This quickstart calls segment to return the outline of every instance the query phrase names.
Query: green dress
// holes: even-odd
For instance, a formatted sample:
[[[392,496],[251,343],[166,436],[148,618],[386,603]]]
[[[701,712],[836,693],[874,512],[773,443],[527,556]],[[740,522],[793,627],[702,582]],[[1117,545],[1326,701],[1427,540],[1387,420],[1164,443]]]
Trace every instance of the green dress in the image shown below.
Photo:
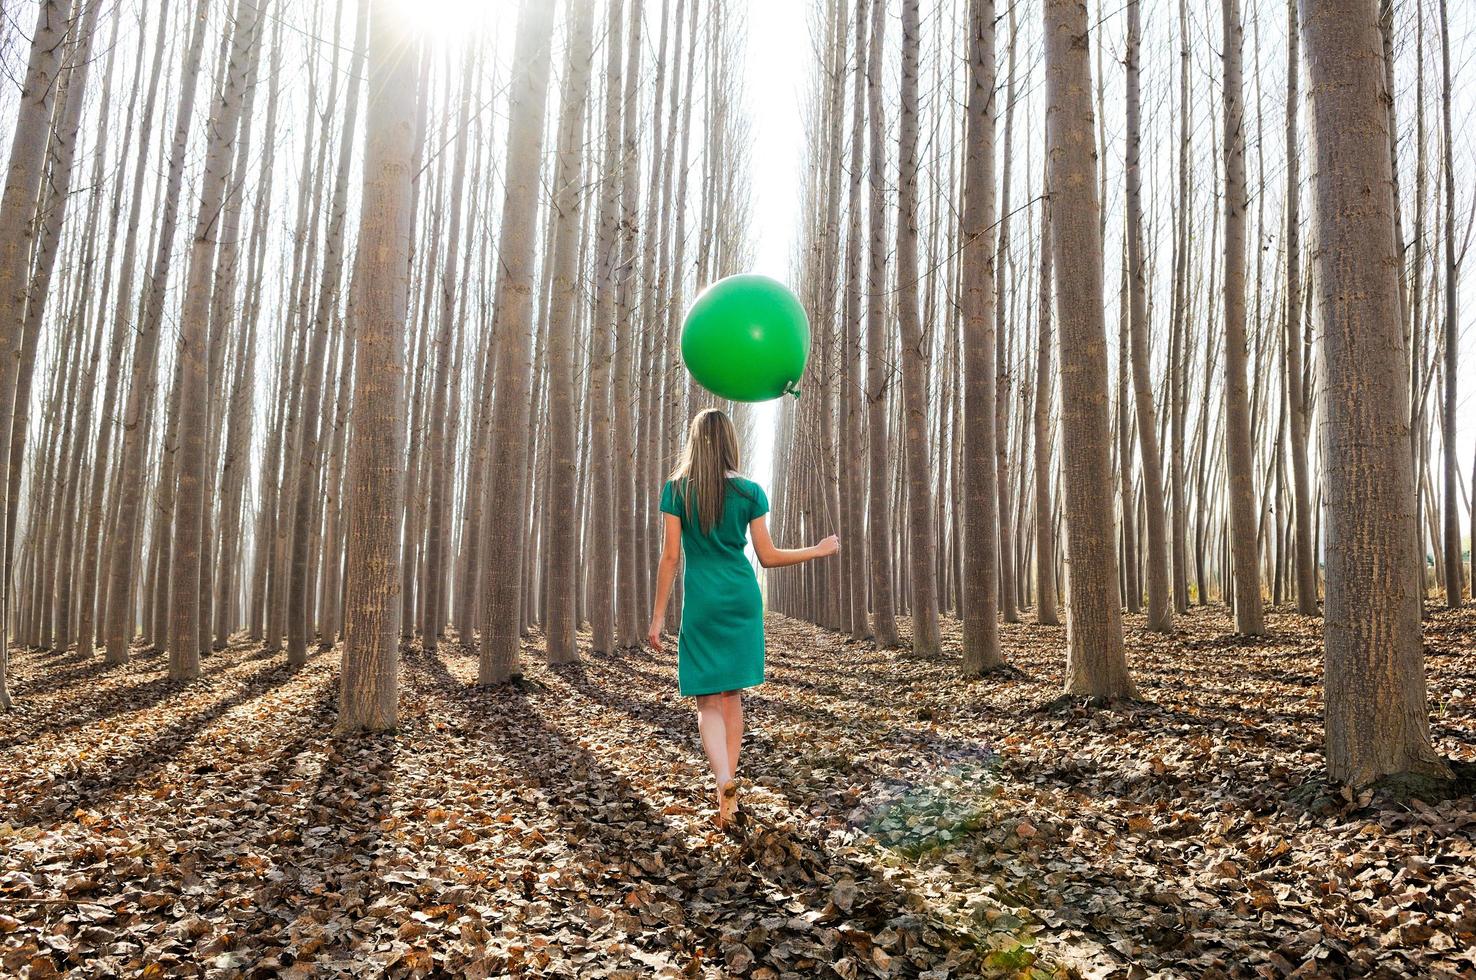
[[[706,695],[756,686],[764,681],[765,647],[762,598],[755,571],[744,552],[749,522],[768,513],[768,500],[762,488],[752,481],[733,475],[728,481],[722,518],[709,534],[704,534],[693,510],[688,514],[671,480],[663,486],[659,510],[681,518],[684,557],[683,600],[678,649],[679,692],[684,696]]]

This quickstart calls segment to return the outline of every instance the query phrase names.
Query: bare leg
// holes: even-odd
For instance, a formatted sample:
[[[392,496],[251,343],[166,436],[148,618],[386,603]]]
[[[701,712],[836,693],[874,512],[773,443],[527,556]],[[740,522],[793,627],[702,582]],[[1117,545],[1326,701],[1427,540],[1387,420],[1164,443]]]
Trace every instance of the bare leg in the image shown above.
[[[730,738],[727,732],[723,708],[724,694],[697,696],[698,725],[705,752],[719,787],[733,778],[733,768],[729,753]]]
[[[740,690],[722,693],[722,710],[725,722],[727,741],[727,754],[733,775],[737,775],[742,739],[744,732],[744,722]]]

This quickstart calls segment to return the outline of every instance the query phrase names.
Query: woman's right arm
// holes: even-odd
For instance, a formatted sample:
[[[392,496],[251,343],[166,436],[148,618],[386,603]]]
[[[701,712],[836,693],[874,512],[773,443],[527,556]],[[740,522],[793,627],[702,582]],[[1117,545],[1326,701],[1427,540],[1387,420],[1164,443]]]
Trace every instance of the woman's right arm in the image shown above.
[[[838,553],[840,546],[838,535],[830,535],[814,546],[800,549],[783,549],[775,547],[768,531],[765,516],[761,516],[750,522],[750,534],[756,556],[763,567],[772,568],[791,566]]]
[[[676,574],[681,551],[681,525],[679,517],[664,513],[664,535],[662,556],[659,564],[654,606],[647,639],[651,646],[658,651],[662,650],[661,636],[664,626],[664,616]]]

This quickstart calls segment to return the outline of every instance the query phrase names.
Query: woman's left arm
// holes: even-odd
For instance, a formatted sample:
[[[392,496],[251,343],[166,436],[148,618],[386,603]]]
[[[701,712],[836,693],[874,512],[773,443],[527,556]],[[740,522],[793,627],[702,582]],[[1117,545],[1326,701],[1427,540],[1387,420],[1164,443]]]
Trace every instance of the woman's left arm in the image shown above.
[[[663,649],[661,637],[666,609],[674,582],[681,551],[681,519],[673,514],[664,514],[664,537],[662,554],[659,565],[653,611],[647,639],[651,646],[659,652]]]

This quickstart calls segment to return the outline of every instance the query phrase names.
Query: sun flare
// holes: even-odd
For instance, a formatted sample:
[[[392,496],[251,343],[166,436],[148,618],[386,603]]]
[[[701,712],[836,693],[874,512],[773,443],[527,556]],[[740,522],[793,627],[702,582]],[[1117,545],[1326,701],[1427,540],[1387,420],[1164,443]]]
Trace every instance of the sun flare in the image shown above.
[[[501,16],[515,16],[517,6],[510,0],[391,0],[390,6],[406,33],[425,37],[437,43],[454,43],[493,23]]]

